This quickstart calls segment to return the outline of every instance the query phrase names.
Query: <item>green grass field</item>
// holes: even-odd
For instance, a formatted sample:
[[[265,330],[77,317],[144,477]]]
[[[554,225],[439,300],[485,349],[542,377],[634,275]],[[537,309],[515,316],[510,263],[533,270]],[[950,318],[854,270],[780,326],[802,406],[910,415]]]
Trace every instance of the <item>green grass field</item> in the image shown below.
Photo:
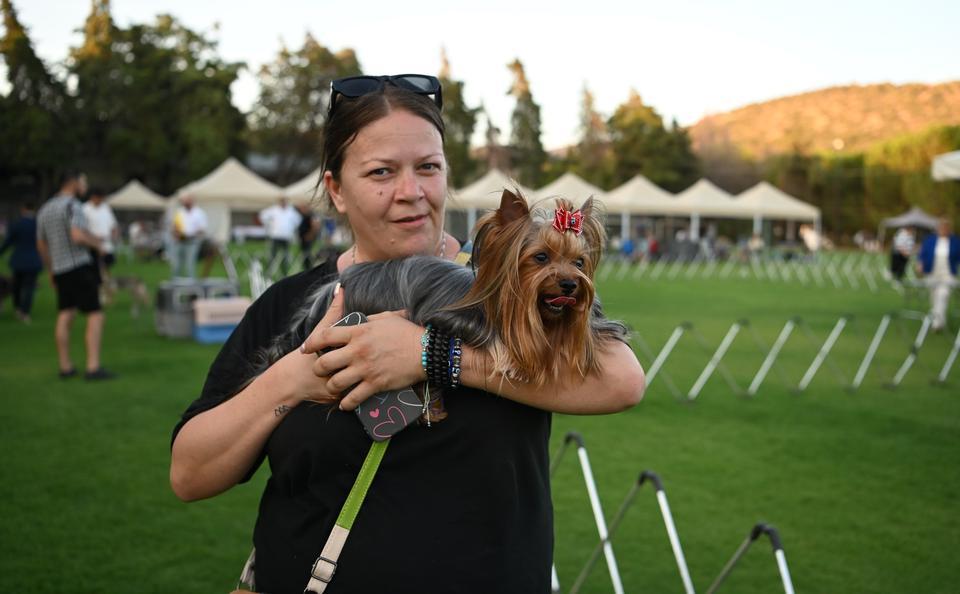
[[[694,584],[703,593],[756,521],[767,521],[779,529],[797,592],[957,592],[960,570],[954,556],[960,542],[960,473],[957,462],[960,451],[960,369],[955,369],[946,388],[929,384],[946,358],[952,337],[933,334],[898,391],[883,388],[906,355],[918,323],[894,323],[861,390],[849,394],[830,366],[824,366],[804,393],[791,392],[819,348],[797,331],[755,399],[735,395],[716,373],[693,404],[677,402],[658,377],[639,406],[624,414],[599,417],[555,416],[552,447],[555,452],[569,430],[584,436],[607,517],[611,518],[640,471],[650,468],[662,476]],[[57,380],[52,335],[54,308],[52,291],[45,284],[38,295],[31,327],[15,322],[7,305],[0,314],[2,396],[0,446],[4,461],[0,469],[0,590],[16,592],[121,592],[192,593],[229,592],[246,556],[265,470],[249,484],[209,501],[183,505],[172,495],[167,482],[170,431],[182,410],[196,395],[217,347],[161,338],[154,332],[152,311],[132,319],[126,294],[109,309],[103,359],[121,378],[100,384]],[[689,320],[709,344],[706,352],[685,335],[664,368],[685,394],[732,322],[747,317],[755,334],[769,346],[788,317],[801,315],[821,343],[841,313],[855,315],[830,360],[850,380],[882,314],[905,306],[903,298],[888,290],[876,293],[745,280],[656,280],[600,282],[607,314],[627,321],[656,353],[678,323]],[[626,592],[683,592],[653,491],[645,485],[613,540]],[[557,569],[564,590],[571,586],[597,538],[576,455],[570,450],[554,476]],[[747,593],[782,591],[771,549],[764,539],[753,546],[720,591]],[[763,359],[749,332],[739,336],[724,361],[736,381],[745,388]],[[117,274],[138,273],[154,286],[167,271],[162,264],[121,264]],[[587,581],[586,592],[612,591],[602,559]],[[81,325],[74,330],[76,362],[82,364]]]

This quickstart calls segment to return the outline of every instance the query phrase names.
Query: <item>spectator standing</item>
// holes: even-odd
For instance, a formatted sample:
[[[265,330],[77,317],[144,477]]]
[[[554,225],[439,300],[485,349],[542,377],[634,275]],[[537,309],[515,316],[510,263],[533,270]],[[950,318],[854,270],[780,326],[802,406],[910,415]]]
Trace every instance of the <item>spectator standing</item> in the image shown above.
[[[894,236],[891,254],[891,262],[890,266],[892,276],[897,282],[901,282],[905,274],[907,266],[915,248],[915,239],[913,230],[907,227],[903,227],[898,229]]]
[[[32,304],[38,276],[42,268],[42,262],[37,247],[37,225],[34,205],[25,201],[20,208],[20,218],[10,225],[4,242],[0,248],[0,254],[12,247],[10,266],[13,275],[12,294],[15,316],[24,323],[30,323]]]
[[[71,326],[78,310],[86,315],[85,345],[86,349],[86,380],[112,379],[115,375],[101,366],[100,355],[104,318],[99,299],[97,273],[89,249],[101,249],[101,241],[89,231],[81,203],[76,198],[86,190],[86,176],[77,172],[69,172],[62,177],[59,192],[40,209],[37,219],[37,247],[43,262],[50,274],[51,282],[57,291],[58,308],[55,335],[60,377],[64,379],[78,375],[72,363],[69,350]]]
[[[201,242],[207,231],[208,224],[206,215],[203,210],[195,206],[192,196],[186,195],[180,199],[181,204],[175,212],[172,223],[172,248],[171,260],[172,274],[174,278],[181,277],[196,278],[196,266]]]
[[[310,270],[313,266],[313,245],[319,234],[320,228],[320,221],[318,216],[312,212],[310,205],[307,201],[303,201],[297,204],[297,210],[301,217],[297,232],[299,240],[304,270]]]
[[[930,292],[932,328],[936,333],[942,331],[946,324],[947,310],[950,292],[957,282],[956,278],[958,265],[960,265],[960,239],[952,231],[950,222],[942,217],[938,222],[937,233],[928,235],[922,244],[919,255],[919,266]]]
[[[99,252],[95,251],[91,252],[95,262],[101,281],[107,280],[109,276],[109,270],[115,262],[115,244],[119,239],[119,227],[112,208],[104,201],[105,194],[102,189],[92,186],[88,193],[88,199],[83,208],[83,213],[86,218],[89,231],[101,241],[101,248]]]
[[[300,224],[303,217],[289,202],[286,198],[280,198],[279,203],[262,210],[259,214],[260,221],[264,226],[271,243],[271,250],[270,255],[272,265],[280,257],[279,265],[283,276],[287,276],[290,265],[290,245],[296,235]]]

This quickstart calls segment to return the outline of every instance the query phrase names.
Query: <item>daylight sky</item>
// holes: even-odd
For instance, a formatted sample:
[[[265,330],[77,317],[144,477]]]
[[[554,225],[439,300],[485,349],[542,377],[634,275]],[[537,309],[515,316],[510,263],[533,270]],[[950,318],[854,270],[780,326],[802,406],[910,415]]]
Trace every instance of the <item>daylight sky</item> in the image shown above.
[[[233,88],[235,104],[246,111],[257,96],[254,71],[273,58],[283,43],[296,49],[308,31],[330,49],[354,48],[367,74],[414,72],[437,74],[442,46],[446,48],[454,78],[465,81],[468,103],[483,104],[506,136],[514,100],[506,95],[512,80],[506,64],[517,57],[524,63],[535,101],[541,105],[544,145],[551,149],[576,140],[583,85],[593,90],[598,109],[607,117],[633,88],[663,115],[689,126],[705,115],[769,99],[835,85],[914,82],[931,83],[960,79],[960,0],[808,0],[799,3],[776,0],[662,0],[658,2],[614,0],[527,2],[502,0],[410,2],[378,0],[270,0],[266,2],[227,0],[112,0],[113,17],[121,26],[150,20],[159,12],[171,13],[189,27],[219,39],[221,56],[230,61],[245,61],[250,67]],[[41,57],[50,64],[62,61],[81,37],[78,31],[91,7],[87,0],[12,0]]]

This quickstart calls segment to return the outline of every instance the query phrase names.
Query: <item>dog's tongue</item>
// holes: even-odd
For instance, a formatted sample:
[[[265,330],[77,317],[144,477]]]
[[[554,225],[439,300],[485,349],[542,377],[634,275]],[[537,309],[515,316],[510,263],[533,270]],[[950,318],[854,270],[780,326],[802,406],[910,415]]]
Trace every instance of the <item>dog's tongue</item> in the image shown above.
[[[566,296],[560,296],[552,298],[546,300],[547,303],[553,306],[570,306],[576,304],[576,299],[572,297]]]

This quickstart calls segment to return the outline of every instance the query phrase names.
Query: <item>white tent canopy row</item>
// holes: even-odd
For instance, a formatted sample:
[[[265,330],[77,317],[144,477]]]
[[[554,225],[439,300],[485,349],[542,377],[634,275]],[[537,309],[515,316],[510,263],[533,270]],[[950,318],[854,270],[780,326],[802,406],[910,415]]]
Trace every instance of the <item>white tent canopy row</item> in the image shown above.
[[[933,159],[931,167],[931,174],[933,179],[937,181],[960,180],[960,151],[955,151],[939,155]]]
[[[692,235],[696,238],[701,217],[754,220],[754,230],[758,231],[761,220],[814,221],[819,228],[820,210],[783,192],[764,181],[734,197],[704,178],[675,196],[639,175],[606,193],[570,171],[539,190],[525,188],[502,171],[492,168],[479,179],[459,190],[452,190],[447,205],[449,211],[467,213],[468,229],[472,229],[480,211],[497,209],[504,188],[516,188],[532,202],[558,196],[566,197],[578,205],[592,195],[602,201],[607,212],[620,215],[624,234],[628,236],[630,215],[690,217]],[[231,213],[256,213],[282,197],[295,201],[313,198],[320,173],[319,169],[288,186],[282,188],[262,178],[231,157],[207,175],[179,189],[174,196],[179,198],[189,194],[210,218],[210,234],[219,241],[226,241],[231,227]],[[111,204],[134,206],[159,210],[172,205],[174,201],[165,201],[138,182],[132,181],[111,197]]]

